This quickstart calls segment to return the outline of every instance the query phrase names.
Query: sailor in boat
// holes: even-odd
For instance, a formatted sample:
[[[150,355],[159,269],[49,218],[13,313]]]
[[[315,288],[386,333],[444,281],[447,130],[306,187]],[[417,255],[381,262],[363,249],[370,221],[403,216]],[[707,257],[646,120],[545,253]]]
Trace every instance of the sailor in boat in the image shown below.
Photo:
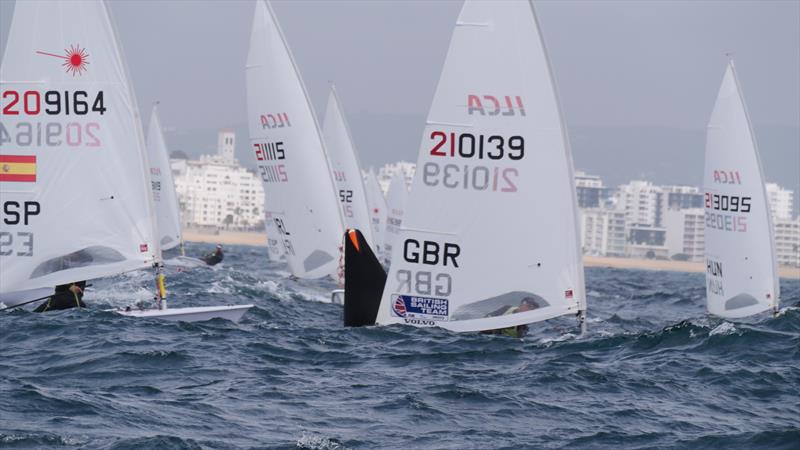
[[[85,308],[86,304],[82,300],[86,283],[86,281],[80,281],[72,283],[57,286],[53,295],[35,309],[34,312],[44,312],[54,310],[61,310],[73,308]]]
[[[495,317],[524,312],[536,309],[539,307],[534,298],[530,297],[524,297],[518,306],[505,305],[488,314],[487,317]],[[528,325],[520,325],[519,326],[490,330],[481,331],[482,334],[494,334],[507,336],[517,338],[522,338],[528,333]]]
[[[200,258],[203,261],[207,264],[211,266],[215,265],[222,261],[224,258],[222,247],[220,244],[217,244],[215,251],[208,254]]]

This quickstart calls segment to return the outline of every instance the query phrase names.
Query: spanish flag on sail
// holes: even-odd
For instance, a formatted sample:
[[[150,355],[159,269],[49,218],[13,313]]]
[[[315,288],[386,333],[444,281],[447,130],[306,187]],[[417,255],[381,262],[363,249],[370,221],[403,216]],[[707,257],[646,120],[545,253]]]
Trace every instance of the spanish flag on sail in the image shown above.
[[[0,155],[0,182],[36,182],[36,155],[29,156],[11,155]]]

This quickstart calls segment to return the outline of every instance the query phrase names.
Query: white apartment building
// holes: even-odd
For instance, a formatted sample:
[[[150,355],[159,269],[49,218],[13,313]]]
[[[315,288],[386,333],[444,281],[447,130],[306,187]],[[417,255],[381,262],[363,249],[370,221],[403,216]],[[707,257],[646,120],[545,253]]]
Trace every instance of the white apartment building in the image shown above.
[[[704,208],[703,194],[698,187],[691,186],[671,185],[660,186],[661,191],[660,202],[660,210],[659,214],[663,225],[663,221],[667,210],[676,209],[678,210],[683,209]]]
[[[575,183],[576,187],[603,188],[603,183],[601,177],[596,175],[591,175],[577,169],[574,174]]]
[[[666,210],[663,222],[666,230],[666,238],[665,243],[671,258],[677,255],[683,255],[688,261],[703,261],[705,248],[704,241],[704,229],[705,217],[703,208],[681,209],[673,209]]]
[[[634,180],[628,184],[619,186],[616,194],[619,206],[625,213],[626,222],[630,225],[635,224],[642,225],[657,226],[661,224],[661,212],[660,208],[662,192],[662,189],[648,181]]]
[[[604,186],[602,180],[599,176],[587,174],[581,171],[576,171],[574,177],[578,207],[581,208],[598,208],[602,206],[604,202],[608,197],[609,189]]]
[[[800,217],[793,220],[787,219],[777,219],[774,223],[774,237],[775,241],[776,257],[778,264],[783,266],[800,267]]]
[[[774,183],[766,183],[766,190],[772,214],[773,220],[779,219],[788,220],[792,219],[793,205],[793,196],[794,194],[792,190],[785,189]]]
[[[378,169],[377,178],[382,191],[385,197],[386,195],[394,173],[401,170],[405,175],[407,188],[410,188],[413,180],[416,169],[416,164],[414,163],[403,161],[398,161],[400,162],[386,164]]]
[[[666,245],[666,229],[659,227],[644,224],[628,224],[626,228],[627,238],[625,253],[627,257],[643,259],[667,259],[669,256],[669,251]]]
[[[198,160],[171,160],[182,218],[182,225],[188,227],[215,228],[244,230],[262,228],[264,220],[264,193],[261,181],[256,174],[240,166],[234,157],[235,143],[235,135],[232,131],[224,130],[219,135],[217,156],[204,155]]]
[[[581,243],[584,254],[599,256],[610,256],[621,257],[625,255],[626,232],[624,211],[598,208],[579,209]]]

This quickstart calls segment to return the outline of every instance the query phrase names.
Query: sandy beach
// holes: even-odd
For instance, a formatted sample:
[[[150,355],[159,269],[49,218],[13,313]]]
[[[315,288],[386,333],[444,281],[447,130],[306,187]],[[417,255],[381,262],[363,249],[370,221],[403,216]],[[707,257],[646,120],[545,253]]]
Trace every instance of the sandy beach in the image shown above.
[[[220,230],[218,234],[189,229],[184,229],[182,232],[184,241],[210,243],[219,243],[225,245],[237,245],[266,246],[267,244],[266,233],[242,232],[237,232]]]
[[[623,269],[656,270],[703,273],[706,269],[702,262],[636,259],[590,256],[584,256],[584,266],[589,267],[607,267]],[[183,230],[184,240],[194,242],[217,243],[233,245],[267,246],[266,234],[262,233],[222,231],[217,234],[203,232],[196,230]],[[780,278],[800,279],[800,268],[788,267],[779,267],[779,274]]]
[[[706,269],[705,265],[700,262],[677,261],[667,260],[652,260],[621,258],[588,256],[584,256],[584,265],[587,267],[608,267],[625,269],[656,270],[703,273]],[[792,267],[779,267],[779,274],[780,278],[800,279],[800,268]]]

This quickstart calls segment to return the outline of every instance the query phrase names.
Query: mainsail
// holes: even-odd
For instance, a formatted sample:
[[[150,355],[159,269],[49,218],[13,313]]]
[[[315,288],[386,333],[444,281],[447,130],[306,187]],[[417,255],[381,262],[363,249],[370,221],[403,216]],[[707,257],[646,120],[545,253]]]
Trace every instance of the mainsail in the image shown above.
[[[400,234],[406,207],[408,200],[408,191],[404,172],[399,169],[393,174],[387,193],[386,201],[387,207],[387,214],[384,241],[384,264],[390,265],[394,245],[398,240]]]
[[[516,326],[567,314],[580,314],[586,307],[571,157],[554,84],[532,4],[520,1],[466,1],[459,15],[422,139],[416,173],[399,236],[392,247],[392,262],[377,318],[379,324],[401,323],[425,326],[435,325],[456,331],[474,331]]]
[[[350,132],[334,86],[331,85],[322,131],[333,176],[337,189],[338,198],[344,222],[345,227],[359,229],[371,245],[374,243],[361,169]]]
[[[378,257],[384,253],[384,246],[386,225],[387,213],[387,207],[385,198],[376,177],[374,171],[370,169],[366,176],[365,185],[365,189],[373,239],[371,243]]]
[[[0,215],[0,293],[46,287],[100,277],[151,266],[160,259],[160,251],[153,218],[150,191],[143,133],[136,103],[105,3],[98,1],[43,1],[16,3],[0,74]]]
[[[709,313],[725,318],[740,318],[778,307],[780,290],[777,274],[770,212],[759,155],[739,84],[731,61],[726,70],[708,126],[705,159],[704,181],[705,201],[705,239],[707,306]]]
[[[265,212],[265,229],[267,240],[267,248],[270,261],[279,261],[286,258],[285,257],[283,245],[279,239],[279,232],[271,213],[268,211]]]
[[[160,122],[157,105],[154,104],[150,118],[147,135],[147,147],[152,193],[155,206],[158,232],[158,237],[162,251],[177,247],[181,242],[180,212],[166,144]]]
[[[251,146],[265,190],[265,210],[272,216],[292,274],[301,278],[317,278],[334,274],[338,267],[343,226],[334,185],[318,125],[301,79],[270,6],[263,0],[256,3],[246,70],[247,88],[248,118]]]

